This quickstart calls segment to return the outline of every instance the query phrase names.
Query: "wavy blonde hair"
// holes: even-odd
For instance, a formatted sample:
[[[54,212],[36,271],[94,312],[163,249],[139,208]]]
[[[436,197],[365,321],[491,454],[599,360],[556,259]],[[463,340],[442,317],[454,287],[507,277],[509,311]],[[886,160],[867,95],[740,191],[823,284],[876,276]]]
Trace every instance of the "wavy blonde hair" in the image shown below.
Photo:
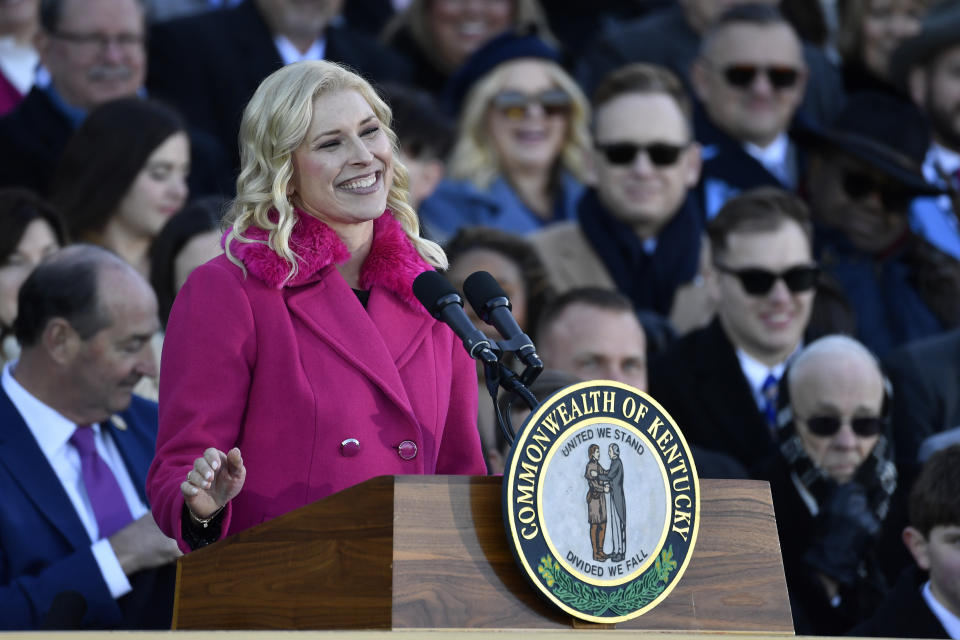
[[[423,259],[436,268],[447,268],[447,258],[438,244],[420,237],[419,220],[409,201],[409,180],[407,168],[398,160],[398,140],[391,127],[391,110],[365,79],[341,65],[326,61],[304,61],[285,66],[267,77],[259,86],[244,111],[239,134],[241,167],[237,183],[237,194],[225,218],[225,224],[231,225],[225,242],[227,258],[246,272],[244,265],[231,251],[231,242],[268,244],[272,250],[290,264],[288,280],[296,275],[298,257],[290,245],[290,237],[298,217],[287,197],[287,188],[294,172],[292,155],[306,137],[311,124],[315,99],[331,92],[349,90],[357,91],[373,110],[390,142],[393,153],[394,178],[387,195],[387,206]],[[243,234],[250,226],[262,229],[270,234],[267,241],[248,238]],[[276,221],[271,220],[271,212],[276,212]]]
[[[492,99],[501,90],[511,62],[527,59],[519,58],[501,64],[475,83],[468,93],[463,103],[458,129],[458,135],[448,166],[448,172],[453,178],[467,180],[481,189],[487,189],[496,178],[504,173],[504,166],[492,142],[488,130],[488,116]],[[591,144],[589,131],[590,109],[587,99],[574,80],[555,62],[545,59],[533,59],[545,66],[548,75],[554,83],[569,94],[573,100],[563,147],[555,163],[554,171],[562,167],[582,182],[586,179],[586,156]]]

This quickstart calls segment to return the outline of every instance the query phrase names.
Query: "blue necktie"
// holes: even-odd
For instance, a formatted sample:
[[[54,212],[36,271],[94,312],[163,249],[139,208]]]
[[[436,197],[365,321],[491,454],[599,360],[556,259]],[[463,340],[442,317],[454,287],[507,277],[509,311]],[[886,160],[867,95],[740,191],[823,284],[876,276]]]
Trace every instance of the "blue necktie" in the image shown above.
[[[761,390],[764,401],[764,406],[763,408],[768,427],[773,435],[776,431],[777,395],[778,397],[778,379],[771,372],[764,381]]]

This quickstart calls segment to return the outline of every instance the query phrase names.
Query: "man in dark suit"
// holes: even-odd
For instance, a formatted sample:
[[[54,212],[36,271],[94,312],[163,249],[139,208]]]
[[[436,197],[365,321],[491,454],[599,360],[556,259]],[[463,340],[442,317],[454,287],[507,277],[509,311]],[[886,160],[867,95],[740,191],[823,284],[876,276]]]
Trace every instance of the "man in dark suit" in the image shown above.
[[[792,129],[803,125],[794,120],[807,84],[808,69],[803,57],[801,42],[793,28],[776,8],[763,5],[746,5],[726,11],[706,34],[701,50],[691,69],[691,80],[700,105],[695,120],[695,138],[702,144],[704,161],[700,187],[702,206],[708,218],[716,214],[725,201],[740,191],[759,186],[775,186],[794,192],[798,186],[800,161]]]
[[[150,65],[147,84],[152,94],[177,106],[190,123],[213,134],[238,167],[239,161],[237,138],[243,109],[262,80],[285,64],[303,59],[324,59],[348,65],[372,81],[406,81],[411,73],[408,64],[401,56],[386,50],[368,36],[352,30],[338,19],[343,0],[329,0],[325,2],[295,2],[291,0],[245,0],[235,7],[157,24],[150,33]]]
[[[791,356],[799,349],[811,314],[817,277],[811,246],[812,229],[808,209],[798,198],[780,190],[767,187],[746,192],[728,201],[708,227],[715,283],[719,290],[717,317],[707,326],[683,337],[650,363],[651,394],[670,413],[691,443],[726,453],[752,471],[773,450],[777,384]]]
[[[41,3],[40,28],[35,40],[41,63],[50,76],[46,86],[34,86],[17,108],[0,120],[0,185],[21,186],[43,192],[68,139],[87,111],[108,100],[134,95],[142,85],[146,68],[144,7],[139,0],[45,0]]]
[[[147,470],[153,456],[157,425],[157,405],[131,395],[140,377],[157,373],[149,338],[158,330],[156,299],[147,282],[118,257],[94,246],[74,245],[49,258],[30,275],[20,290],[16,334],[23,348],[21,358],[3,369],[0,393],[0,615],[0,629],[31,629],[42,625],[72,628],[169,628],[172,606],[172,561],[180,554],[174,541],[162,535],[147,507],[144,486]]]

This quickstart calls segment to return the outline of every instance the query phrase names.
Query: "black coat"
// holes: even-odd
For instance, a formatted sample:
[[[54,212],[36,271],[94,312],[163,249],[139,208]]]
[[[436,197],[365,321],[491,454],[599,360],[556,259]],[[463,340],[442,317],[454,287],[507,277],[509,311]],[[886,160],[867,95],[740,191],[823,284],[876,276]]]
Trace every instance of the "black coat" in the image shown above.
[[[263,79],[284,65],[274,42],[274,37],[252,0],[246,0],[233,8],[190,16],[157,24],[150,31],[148,85],[150,93],[175,105],[192,125],[210,132],[224,148],[236,168],[239,163],[237,139],[243,109]],[[325,59],[346,64],[372,81],[390,80],[404,83],[410,75],[409,63],[400,56],[389,52],[368,36],[337,23],[326,29]]]
[[[0,186],[19,186],[44,194],[64,148],[73,132],[73,123],[54,103],[46,91],[34,87],[14,110],[0,119]]]
[[[760,461],[772,453],[774,443],[766,422],[757,405],[749,384],[742,372],[735,350],[716,318],[711,325],[685,335],[650,363],[650,393],[674,419],[689,443],[727,454],[752,471]]]
[[[862,637],[913,638],[949,638],[949,636],[922,596],[921,588],[928,575],[914,566],[909,566],[901,575],[892,589],[873,615],[853,628],[847,635]]]

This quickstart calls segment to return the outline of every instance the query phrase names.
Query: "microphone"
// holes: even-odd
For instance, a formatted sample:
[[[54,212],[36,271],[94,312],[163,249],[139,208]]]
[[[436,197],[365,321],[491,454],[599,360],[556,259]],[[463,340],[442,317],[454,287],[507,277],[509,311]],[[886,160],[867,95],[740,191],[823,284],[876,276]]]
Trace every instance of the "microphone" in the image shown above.
[[[78,630],[83,628],[82,621],[87,611],[88,605],[84,596],[76,590],[65,590],[54,596],[49,610],[43,618],[39,627],[40,630]]]
[[[425,271],[415,278],[413,285],[414,295],[433,317],[447,324],[462,341],[465,349],[471,357],[489,363],[497,363],[499,359],[485,335],[474,326],[463,310],[463,301],[451,283],[442,275],[435,271]]]
[[[541,370],[543,365],[530,338],[522,331],[511,312],[512,305],[499,283],[487,271],[477,271],[466,278],[463,286],[465,295],[478,316],[487,323],[495,327],[505,340],[502,344],[504,349],[515,352],[524,364]]]

